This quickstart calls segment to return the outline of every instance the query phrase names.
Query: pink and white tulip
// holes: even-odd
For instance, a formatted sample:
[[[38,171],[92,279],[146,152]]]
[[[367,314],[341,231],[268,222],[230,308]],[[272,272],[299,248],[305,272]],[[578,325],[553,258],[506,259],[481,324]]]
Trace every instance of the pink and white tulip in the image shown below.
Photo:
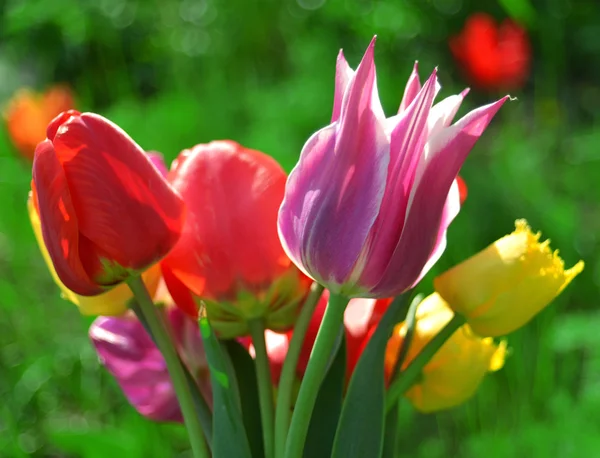
[[[472,111],[455,123],[451,123],[467,91],[449,97],[434,105],[433,101],[440,88],[435,71],[421,87],[416,65],[408,81],[398,114],[389,118],[384,117],[377,90],[373,39],[356,71],[351,70],[341,51],[337,59],[334,106],[331,123],[311,136],[304,146],[298,163],[288,178],[284,200],[280,209],[278,221],[280,239],[288,255],[300,269],[333,292],[353,297],[385,298],[402,293],[417,283],[439,258],[445,248],[447,228],[460,209],[459,191],[456,177],[466,157],[493,117],[508,97]]]

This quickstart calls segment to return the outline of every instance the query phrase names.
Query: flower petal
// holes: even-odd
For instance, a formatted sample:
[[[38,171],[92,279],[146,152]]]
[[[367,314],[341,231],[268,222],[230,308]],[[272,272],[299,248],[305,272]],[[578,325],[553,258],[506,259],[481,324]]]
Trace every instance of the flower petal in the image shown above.
[[[33,176],[32,191],[32,198],[39,213],[42,229],[43,241],[52,261],[55,270],[62,283],[70,290],[80,295],[89,296],[98,294],[103,291],[88,275],[83,266],[79,254],[79,227],[65,175],[51,142],[47,139],[36,148],[32,172]]]
[[[156,421],[169,421],[182,422],[182,417],[176,395],[163,357],[140,322],[130,314],[120,318],[112,317],[98,317],[93,323],[89,331],[90,338],[98,354],[100,361],[116,379],[127,399],[136,409],[141,414]]]
[[[337,58],[334,102],[331,123],[333,123],[339,119],[344,95],[349,83],[355,72],[349,66],[345,58],[342,50],[340,50]]]
[[[425,154],[418,168],[407,211],[405,225],[389,265],[376,288],[378,293],[384,296],[394,296],[409,288],[423,274],[423,270],[438,244],[444,210],[450,189],[466,157],[493,117],[508,97],[506,97],[496,102],[472,111],[452,126],[442,131],[428,142]]]
[[[399,114],[406,110],[411,103],[417,95],[421,89],[421,86],[418,71],[418,62],[415,62],[413,69],[407,83],[403,97],[399,107],[398,114]]]
[[[427,131],[426,127],[430,110],[436,91],[436,75],[434,71],[408,109],[398,116],[399,120],[391,135],[390,157],[386,187],[379,214],[372,231],[367,263],[361,276],[361,283],[374,286],[380,280],[403,230],[405,216],[415,172],[425,144]]]

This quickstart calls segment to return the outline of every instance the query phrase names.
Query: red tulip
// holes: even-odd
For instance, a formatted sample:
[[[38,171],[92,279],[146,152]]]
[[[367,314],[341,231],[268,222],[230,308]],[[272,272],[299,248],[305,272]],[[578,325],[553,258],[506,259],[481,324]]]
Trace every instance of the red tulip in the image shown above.
[[[531,48],[527,32],[518,24],[510,20],[505,20],[498,26],[493,18],[483,13],[477,13],[468,18],[462,31],[450,39],[450,50],[466,75],[475,85],[483,89],[493,91],[498,90],[519,89],[525,82],[529,74],[531,55]]]
[[[232,141],[216,141],[183,151],[174,163],[169,179],[175,189],[180,192],[189,210],[181,239],[161,264],[165,281],[177,305],[193,316],[197,314],[197,299],[206,303],[208,317],[216,331],[225,339],[248,334],[247,319],[264,318],[268,328],[281,331],[289,328],[295,320],[296,312],[308,289],[310,283],[291,262],[281,246],[277,232],[277,213],[283,197],[286,175],[277,162],[261,152],[245,148]]]
[[[49,122],[62,112],[74,108],[74,101],[70,90],[64,86],[58,85],[50,88],[44,93],[39,94],[26,89],[19,90],[10,101],[4,115],[9,136],[12,142],[26,160],[32,161],[37,144],[45,139],[47,126]]]
[[[47,139],[36,147],[33,166],[33,200],[41,220],[43,240],[59,278],[68,289],[82,296],[97,295],[126,279],[130,275],[140,273],[165,256],[179,238],[184,219],[184,205],[182,199],[168,183],[141,148],[119,127],[99,115],[71,110],[61,114],[50,123],[47,130]]]

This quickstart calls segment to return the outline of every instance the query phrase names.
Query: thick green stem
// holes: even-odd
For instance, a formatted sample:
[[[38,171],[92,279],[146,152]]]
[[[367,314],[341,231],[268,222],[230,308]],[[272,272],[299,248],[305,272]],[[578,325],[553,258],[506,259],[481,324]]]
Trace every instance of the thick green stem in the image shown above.
[[[338,334],[343,324],[344,312],[349,299],[342,296],[330,294],[329,302],[326,309],[300,388],[292,417],[285,450],[284,458],[300,458],[303,452],[304,444],[308,430],[311,416],[320,386],[323,380]]]
[[[408,365],[406,369],[399,373],[398,377],[389,388],[386,400],[386,412],[395,406],[399,398],[417,379],[423,368],[431,359],[434,355],[442,346],[466,321],[463,316],[456,314],[454,316],[436,336],[430,341],[425,346],[412,362]]]
[[[324,291],[324,287],[315,282],[312,286],[311,291],[303,305],[295,325],[281,373],[277,398],[275,416],[275,456],[279,458],[283,457],[290,420],[292,396],[297,365],[306,334],[308,328],[315,309]]]
[[[265,339],[265,329],[263,319],[256,319],[248,322],[250,332],[256,355],[255,359],[261,418],[262,424],[264,452],[265,458],[274,458],[274,417],[273,392],[271,374]]]
[[[164,358],[177,396],[189,437],[194,458],[209,458],[209,454],[201,426],[194,407],[194,402],[181,362],[171,339],[167,328],[144,284],[140,276],[130,278],[127,282],[137,301],[140,310],[155,340],[156,344]]]

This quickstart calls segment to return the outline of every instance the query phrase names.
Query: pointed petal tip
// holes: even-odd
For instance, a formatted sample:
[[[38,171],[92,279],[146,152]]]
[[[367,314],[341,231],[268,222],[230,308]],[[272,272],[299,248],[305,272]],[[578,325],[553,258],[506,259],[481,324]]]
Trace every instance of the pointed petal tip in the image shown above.
[[[437,82],[437,75],[438,69],[439,68],[435,67],[432,72],[431,74],[423,86],[423,87],[428,86],[435,85]]]
[[[468,94],[470,92],[470,88],[468,87],[464,89],[459,95],[463,98],[465,98]]]
[[[374,37],[367,48],[359,65],[359,67],[356,71],[358,72],[359,68],[365,66],[370,67],[374,66],[374,48],[376,39],[376,35]]]
[[[504,104],[507,100],[514,101],[518,99],[516,97],[512,97],[509,95],[507,95],[503,97],[490,105],[494,106],[498,106],[498,108]]]
[[[371,51],[372,53],[374,50],[374,49],[377,39],[377,35],[374,35],[368,46],[367,51],[367,52]]]

